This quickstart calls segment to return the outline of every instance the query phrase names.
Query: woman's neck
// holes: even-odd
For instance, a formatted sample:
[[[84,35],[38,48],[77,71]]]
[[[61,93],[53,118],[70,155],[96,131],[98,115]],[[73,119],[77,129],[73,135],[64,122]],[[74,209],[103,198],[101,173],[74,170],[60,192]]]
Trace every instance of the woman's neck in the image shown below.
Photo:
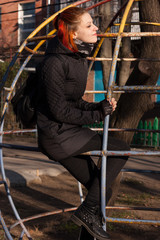
[[[77,46],[78,50],[78,52],[79,52],[87,56],[91,54],[92,50],[93,50],[94,44],[90,43],[87,43],[82,41],[78,39],[75,39],[74,41]]]

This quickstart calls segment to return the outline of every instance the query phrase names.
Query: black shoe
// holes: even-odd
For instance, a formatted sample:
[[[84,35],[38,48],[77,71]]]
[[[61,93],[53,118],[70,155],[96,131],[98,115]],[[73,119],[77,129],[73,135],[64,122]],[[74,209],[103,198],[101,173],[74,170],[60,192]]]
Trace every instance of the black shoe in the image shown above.
[[[71,217],[71,220],[76,224],[79,226],[84,226],[89,233],[98,240],[110,240],[110,237],[108,233],[103,230],[102,223],[102,218],[100,215],[99,206],[91,207],[86,207],[84,203],[83,202],[80,206]]]

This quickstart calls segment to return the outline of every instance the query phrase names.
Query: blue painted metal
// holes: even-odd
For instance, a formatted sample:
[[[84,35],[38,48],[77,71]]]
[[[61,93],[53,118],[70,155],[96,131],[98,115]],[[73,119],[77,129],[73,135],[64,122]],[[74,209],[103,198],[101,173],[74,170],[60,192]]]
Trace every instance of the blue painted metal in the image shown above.
[[[94,151],[83,153],[83,155],[100,156],[133,156],[160,156],[160,151],[111,151],[101,150],[103,151],[97,150],[99,151]],[[39,148],[37,147],[33,147],[21,145],[8,144],[4,143],[0,143],[0,149],[4,148],[17,149],[21,150],[32,151],[39,152]],[[107,138],[105,143],[104,141],[104,149],[107,144]]]
[[[116,93],[126,93],[124,92],[131,93],[133,92],[140,93],[138,92],[148,94],[152,93],[156,94],[160,94],[160,89],[157,90],[153,88],[151,89],[150,87],[148,90],[146,86],[146,90],[144,89],[135,89],[137,90],[133,89],[128,89],[124,88],[124,90],[119,90],[117,86],[116,87],[112,87],[113,91],[111,92]],[[85,92],[86,94],[90,93],[91,95],[91,93],[98,94],[107,94],[108,92],[108,90],[95,90],[97,91],[91,90],[86,90]],[[121,89],[123,88],[122,86]]]
[[[105,209],[106,203],[106,172],[107,162],[107,158],[104,154],[102,157],[102,166],[101,183],[101,208],[104,218],[106,218],[106,213]],[[114,76],[116,67],[117,59],[118,54],[121,40],[121,37],[119,36],[118,35],[117,39],[114,53],[112,62],[110,76],[108,86],[107,99],[111,99],[111,94],[112,94],[111,90],[111,86],[113,85],[114,80]],[[108,134],[109,120],[109,116],[106,116],[105,118],[104,125],[103,142],[103,149],[102,147],[103,152],[106,151],[107,147],[108,139]],[[103,225],[104,229],[106,229],[106,224]]]
[[[0,91],[1,91],[6,81],[11,68],[12,68],[16,61],[19,54],[19,52],[17,52],[10,63],[8,67],[6,72],[3,77],[0,84]]]
[[[7,227],[3,218],[1,214],[1,210],[0,213],[0,222],[4,230],[5,234],[5,240],[7,238],[9,240],[13,240],[13,239]]]
[[[2,176],[3,182],[4,180],[4,185],[6,190],[7,196],[13,211],[16,218],[19,222],[26,235],[29,238],[27,239],[32,239],[29,233],[23,223],[19,215],[12,198],[10,192],[9,188],[7,184],[6,178],[3,161],[2,142],[3,135],[1,134],[0,136],[0,164]],[[12,86],[11,84],[11,89],[7,96],[2,113],[1,123],[0,130],[1,133],[3,132],[4,121],[4,117],[7,109],[8,107],[8,103],[10,99],[12,92],[18,79],[24,68],[33,55],[29,55],[22,65],[13,81]],[[4,76],[3,80],[3,84],[4,84],[6,80],[11,67],[15,62],[17,58],[18,54],[16,52],[16,54],[8,68]],[[1,87],[3,87],[2,84]]]
[[[93,151],[85,153],[84,153],[85,155],[100,156],[160,156],[160,151],[108,151],[104,150],[102,151]]]
[[[6,98],[6,99],[2,113],[1,122],[1,127],[0,132],[3,132],[3,126],[2,122],[3,124],[5,114],[8,107],[8,104],[11,97],[11,95],[16,84],[22,72],[27,64],[32,57],[34,55],[32,54],[28,56],[20,68],[13,81],[11,85],[11,89]]]
[[[105,219],[106,215],[106,211],[105,210],[106,204],[106,184],[107,186],[106,179],[106,173],[107,161],[107,157],[104,155],[102,155],[102,159],[101,176],[101,207],[102,213]],[[109,119],[109,115],[105,117],[104,126],[103,138],[103,142],[102,151],[106,151],[108,142],[108,135]],[[106,229],[106,225],[104,223],[103,227],[105,231]],[[101,150],[100,153],[101,154],[102,154]]]
[[[3,148],[16,149],[21,150],[32,151],[39,152],[39,148],[37,147],[33,147],[20,145],[8,144],[4,143],[0,143],[0,147]]]
[[[146,91],[144,92],[151,90],[160,90],[160,86],[142,86],[136,85],[138,86],[112,86],[112,90],[117,90],[121,91],[123,90],[127,92],[128,91],[133,91],[137,92],[138,90],[141,91]]]
[[[123,172],[130,172],[143,173],[147,173],[160,174],[160,171],[150,170],[136,169],[129,169],[126,168],[121,170]]]
[[[79,181],[78,183],[78,187],[79,191],[80,200],[81,204],[84,200],[83,192],[81,183]]]
[[[154,220],[139,220],[123,218],[112,218],[106,217],[106,221],[108,222],[123,223],[128,223],[133,224],[131,223],[142,224],[147,224],[160,225],[160,221]]]

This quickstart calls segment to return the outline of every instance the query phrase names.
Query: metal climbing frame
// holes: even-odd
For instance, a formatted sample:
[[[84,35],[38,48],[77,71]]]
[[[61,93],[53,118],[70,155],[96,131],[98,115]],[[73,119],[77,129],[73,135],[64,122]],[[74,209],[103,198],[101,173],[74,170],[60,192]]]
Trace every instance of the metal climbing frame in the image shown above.
[[[51,31],[47,36],[38,37],[34,37],[39,31],[49,23],[61,12],[68,8],[80,5],[87,2],[89,2],[92,0],[82,0],[68,6],[65,8],[54,14],[45,21],[29,35],[27,39],[22,44],[13,58],[1,82],[0,86],[0,90],[2,89],[7,79],[10,70],[16,61],[19,55],[24,49],[31,53],[26,59],[20,68],[15,78],[14,79],[9,92],[6,98],[2,114],[0,132],[0,164],[2,177],[2,181],[0,183],[4,185],[9,201],[16,219],[16,222],[11,226],[9,228],[7,227],[0,211],[0,222],[4,230],[5,238],[11,240],[13,239],[11,234],[11,230],[18,225],[20,225],[22,229],[19,239],[23,239],[25,234],[28,239],[32,239],[24,224],[25,222],[42,217],[70,211],[74,211],[76,208],[65,209],[52,212],[49,212],[26,218],[27,219],[21,219],[13,202],[7,182],[3,162],[3,156],[2,147],[11,148],[23,149],[31,151],[36,151],[39,149],[23,146],[19,146],[8,144],[3,144],[2,142],[4,134],[13,134],[19,132],[19,130],[8,131],[4,132],[3,130],[5,113],[6,113],[11,96],[19,77],[27,64],[30,60],[34,54],[43,54],[42,52],[38,52],[38,49],[45,43],[46,39],[54,37],[55,30]],[[134,0],[127,0],[121,8],[114,17],[108,26],[106,32],[103,34],[99,34],[99,37],[102,37],[96,49],[91,62],[89,70],[90,72],[93,62],[97,60],[111,60],[109,59],[101,59],[96,57],[105,37],[117,37],[114,53],[112,61],[111,70],[109,81],[108,90],[103,92],[105,93],[107,98],[111,98],[112,92],[116,91],[131,92],[135,91],[146,92],[157,92],[157,90],[160,90],[160,87],[154,87],[150,86],[146,87],[142,86],[132,87],[125,86],[120,88],[116,87],[113,87],[113,83],[116,66],[118,60],[118,55],[121,41],[123,37],[129,36],[133,36],[133,33],[123,33],[124,27],[125,26],[127,17]],[[159,151],[154,152],[146,151],[141,152],[135,151],[107,151],[108,130],[109,122],[109,116],[106,116],[104,123],[104,128],[103,147],[102,151],[94,151],[85,154],[88,154],[102,157],[102,187],[101,191],[102,197],[102,211],[105,218],[107,222],[119,222],[132,223],[155,224],[160,225],[160,221],[144,220],[123,219],[113,218],[108,218],[106,215],[106,204],[105,206],[106,198],[106,184],[105,180],[106,178],[107,156],[115,155],[119,156],[126,155],[130,156],[139,155],[150,155],[154,156],[156,155],[160,155]],[[107,33],[112,25],[123,9],[125,10],[120,26],[118,34],[113,34]],[[160,32],[156,33],[134,33],[134,36],[160,36]],[[26,43],[37,40],[40,41],[33,50],[28,47]],[[98,6],[112,0],[104,0],[88,8],[90,9]],[[79,183],[79,188],[81,201],[83,201],[83,194],[81,190],[81,186]],[[125,208],[125,209],[129,209],[144,210],[144,208]],[[32,132],[36,130],[24,130],[20,132]],[[145,207],[146,210],[155,210],[159,211],[159,208],[150,209]],[[130,129],[123,129],[119,131],[127,131]],[[101,91],[93,91],[96,93],[102,93]],[[124,209],[123,207],[118,207],[118,209]],[[132,59],[123,59],[127,61]],[[132,61],[138,60],[133,58]],[[159,61],[159,59],[155,59],[155,61]],[[135,171],[133,170],[127,170],[130,171]],[[104,224],[104,228],[106,227]]]
[[[132,155],[139,155],[140,153],[135,151],[125,152],[121,153],[117,151],[112,152],[106,150],[107,148],[108,133],[109,121],[109,117],[108,115],[105,119],[104,125],[104,129],[102,159],[102,172],[101,179],[102,183],[101,196],[101,201],[103,216],[105,216],[106,221],[109,222],[116,222],[133,223],[156,224],[160,225],[160,221],[144,220],[124,219],[112,218],[108,218],[106,215],[106,180],[107,155],[108,156],[113,155],[124,155],[124,154],[129,156]],[[115,36],[117,37],[115,46],[114,51],[111,68],[108,86],[107,96],[110,100],[113,89],[117,89],[113,86],[114,81],[115,69],[116,69],[117,59],[120,47],[120,42],[121,44],[122,37],[129,36],[160,36],[160,32],[152,33],[123,33],[128,14],[133,4],[134,0],[130,0],[125,3],[127,5],[126,6],[124,14],[121,22],[118,34],[107,34],[107,33],[99,35],[99,36],[104,37],[111,37]],[[152,89],[156,89],[152,87],[141,87],[137,86],[131,87],[125,86],[127,87],[121,87],[121,90],[128,91],[126,90],[131,90],[131,92],[136,91],[134,90],[143,91],[147,91],[152,88]],[[143,152],[142,155],[151,155],[154,153],[152,152]],[[97,54],[100,47],[101,46],[98,46],[94,56],[95,58]],[[111,25],[110,23],[106,31],[107,32],[108,31]],[[156,155],[159,155],[159,152],[157,150]],[[103,40],[98,44],[102,44]],[[106,225],[103,227],[106,228]],[[156,210],[159,211],[159,209]]]

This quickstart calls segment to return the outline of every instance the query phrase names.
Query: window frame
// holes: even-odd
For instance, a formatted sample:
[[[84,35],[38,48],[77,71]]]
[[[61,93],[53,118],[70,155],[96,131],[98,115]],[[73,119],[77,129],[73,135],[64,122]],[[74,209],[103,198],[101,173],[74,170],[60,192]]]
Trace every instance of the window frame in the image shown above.
[[[28,35],[32,32],[34,31],[35,27],[33,28],[24,29],[23,27],[24,25],[24,19],[27,18],[25,19],[29,18],[33,18],[34,16],[34,24],[36,24],[36,20],[35,7],[35,2],[29,2],[27,3],[22,3],[18,4],[18,45],[19,45],[26,39],[21,39],[21,35],[24,33],[28,33]],[[23,8],[24,5],[28,5],[26,4],[33,4],[34,6],[34,13],[29,13],[24,15],[24,11],[25,11]],[[29,43],[32,44],[34,43]]]

